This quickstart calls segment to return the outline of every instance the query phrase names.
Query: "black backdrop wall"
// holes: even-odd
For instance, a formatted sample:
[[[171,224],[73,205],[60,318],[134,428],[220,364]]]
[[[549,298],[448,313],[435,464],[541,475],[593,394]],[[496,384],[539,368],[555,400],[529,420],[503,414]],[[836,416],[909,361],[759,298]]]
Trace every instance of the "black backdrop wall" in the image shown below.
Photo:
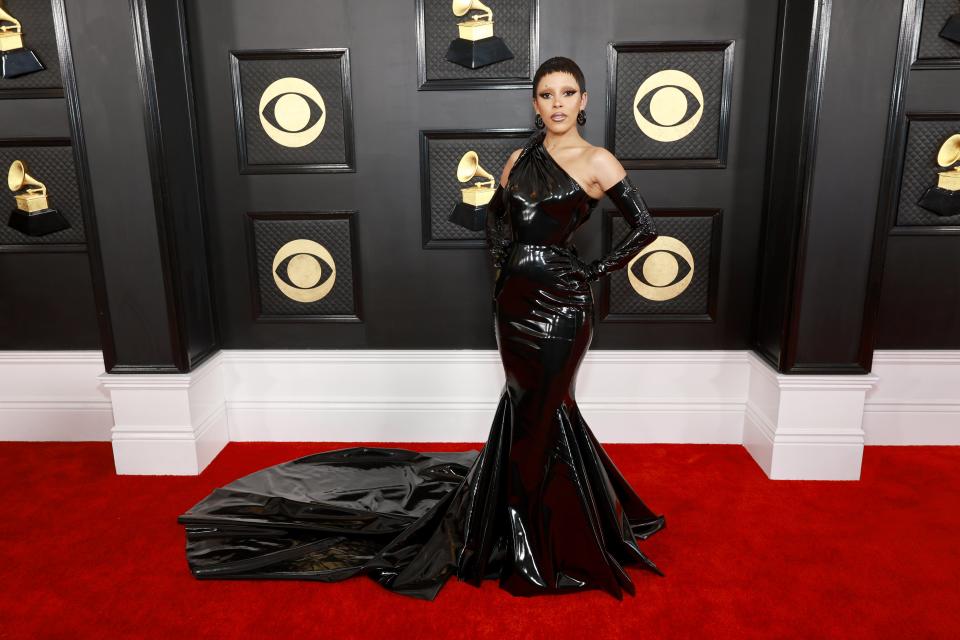
[[[530,89],[438,91],[418,91],[414,2],[328,2],[240,3],[210,0],[187,3],[207,204],[213,242],[213,270],[224,346],[250,348],[495,348],[491,312],[492,274],[485,252],[477,248],[424,249],[421,234],[419,130],[443,129],[531,128],[533,118]],[[763,190],[764,160],[777,6],[768,2],[691,0],[681,2],[621,0],[597,3],[541,2],[539,14],[540,61],[557,54],[574,58],[584,71],[589,99],[585,139],[603,145],[608,41],[736,40],[728,168],[631,171],[651,207],[722,208],[723,236],[717,249],[720,253],[717,315],[714,322],[603,323],[595,335],[594,348],[744,348],[748,345]],[[356,150],[356,173],[285,175],[240,175],[238,167],[228,51],[312,47],[349,47]],[[245,232],[246,212],[319,211],[356,209],[364,323],[260,323],[251,321],[251,288]],[[603,201],[576,239],[580,253],[593,257],[601,252],[601,208],[612,206]]]
[[[0,79],[0,154],[6,161],[2,167],[0,217],[4,226],[15,202],[6,184],[6,174],[11,157],[26,161],[56,149],[56,157],[46,156],[50,164],[28,165],[28,169],[48,186],[51,199],[73,223],[70,229],[40,239],[24,237],[14,229],[0,236],[0,349],[97,349],[100,342],[88,244],[92,219],[91,192],[86,181],[85,155],[82,148],[82,133],[72,120],[71,106],[75,106],[73,67],[63,5],[60,1],[34,2],[27,0],[14,0],[3,4],[12,16],[22,18],[27,25],[25,41],[45,67],[44,71],[13,79]],[[80,208],[87,208],[85,217],[80,215]]]
[[[80,251],[0,246],[0,349],[104,348],[109,370],[187,370],[218,345],[224,348],[494,348],[491,311],[492,272],[482,249],[424,249],[421,229],[419,136],[420,130],[530,128],[530,89],[418,91],[414,1],[237,3],[224,0],[184,1],[181,14],[164,13],[177,4],[137,0],[64,0],[79,98],[72,112],[66,98],[0,98],[0,139],[75,136],[71,116],[85,135],[92,196],[88,213],[97,223]],[[538,60],[561,54],[576,59],[585,72],[590,100],[584,138],[603,145],[608,41],[734,40],[735,49],[726,168],[629,170],[653,208],[722,209],[715,316],[709,321],[601,322],[593,348],[757,348],[784,370],[841,363],[867,370],[872,348],[956,348],[960,342],[960,265],[957,228],[891,230],[890,185],[899,181],[904,150],[896,136],[910,112],[960,113],[959,70],[948,63],[916,64],[912,47],[921,2],[896,0],[843,2],[789,1],[626,0],[584,3],[573,1],[540,3]],[[317,47],[349,48],[355,159],[355,172],[307,174],[241,174],[238,169],[229,51]],[[356,249],[363,322],[262,322],[254,319],[246,230],[248,212],[356,211]],[[790,150],[773,144],[770,127],[790,116],[781,69],[790,47],[803,73],[824,54],[822,73],[794,99],[818,95],[818,145],[806,170],[812,182],[800,224],[779,230],[769,224],[784,210],[770,186],[771,159]],[[576,240],[581,253],[593,257],[602,250],[602,203]],[[171,123],[180,97],[191,116],[178,142],[158,133],[161,119]],[[767,315],[760,313],[756,302],[764,288],[786,294]],[[830,38],[818,37],[808,8],[826,11]],[[191,158],[198,151],[198,169],[185,179],[170,158]],[[179,89],[166,81],[179,56],[188,73]],[[797,124],[810,124],[810,109],[797,109]],[[786,256],[801,233],[806,251]],[[791,357],[784,358],[785,336],[795,336]],[[186,29],[159,29],[165,18]],[[831,269],[849,264],[854,271],[838,275]],[[175,56],[150,55],[168,46]]]

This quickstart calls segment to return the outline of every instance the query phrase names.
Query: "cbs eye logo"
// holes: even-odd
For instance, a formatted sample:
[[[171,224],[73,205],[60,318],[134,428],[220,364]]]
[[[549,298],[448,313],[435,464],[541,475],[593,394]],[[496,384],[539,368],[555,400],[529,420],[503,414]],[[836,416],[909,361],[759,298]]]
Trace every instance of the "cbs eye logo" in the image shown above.
[[[280,145],[293,148],[306,146],[315,140],[320,134],[324,126],[326,117],[325,103],[319,92],[313,85],[302,79],[293,77],[285,77],[275,81],[266,88],[261,96],[258,109],[261,125],[268,136]]]
[[[334,259],[325,247],[311,240],[297,239],[284,244],[275,254],[272,265],[272,271],[275,284],[284,295],[293,300],[305,303],[318,301],[330,292],[336,279],[336,268]]]
[[[694,272],[694,258],[688,247],[675,237],[659,236],[628,263],[626,271],[630,285],[638,295],[649,300],[664,301],[677,297],[690,285]]]
[[[641,83],[634,97],[633,115],[638,127],[649,137],[660,142],[671,142],[679,140],[690,134],[700,122],[704,107],[704,97],[700,86],[694,78],[680,70],[662,70],[650,76]]]

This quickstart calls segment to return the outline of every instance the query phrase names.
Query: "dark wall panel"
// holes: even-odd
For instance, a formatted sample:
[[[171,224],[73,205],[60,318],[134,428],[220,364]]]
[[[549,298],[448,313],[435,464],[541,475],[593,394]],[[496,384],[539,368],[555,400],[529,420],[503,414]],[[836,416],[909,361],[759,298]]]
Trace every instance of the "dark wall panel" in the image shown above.
[[[909,134],[908,117],[917,125],[925,126],[924,120],[957,120],[955,128],[939,124],[942,131],[960,134],[960,46],[940,38],[938,32],[948,16],[959,10],[957,4],[936,0],[905,0],[899,60],[894,72],[901,86],[892,91],[890,127],[888,134],[886,188],[882,191],[878,217],[877,244],[879,250],[873,274],[874,285],[879,291],[875,347],[882,349],[960,349],[960,227],[951,216],[939,225],[927,215],[899,215],[902,180],[935,184],[937,167],[934,162],[938,144],[946,134],[918,141]],[[927,176],[920,176],[906,159],[919,156],[926,156]],[[901,226],[907,222],[919,222],[926,225]],[[915,148],[918,143],[927,149]]]
[[[70,191],[72,230],[57,235],[64,239],[55,241],[49,237],[25,237],[12,230],[5,230],[0,248],[0,350],[98,349],[100,344],[87,246],[83,241],[83,226],[79,219],[80,205],[77,195],[80,186],[69,145],[51,151],[58,154],[56,179],[52,181],[53,167],[27,167],[50,188],[51,205],[55,207],[66,191]],[[59,139],[68,142],[71,135],[67,102],[63,97],[61,70],[54,24],[54,11],[59,9],[57,2],[19,2],[5,3],[5,8],[24,24],[25,44],[35,50],[47,70],[13,79],[0,80],[0,139]],[[14,199],[6,184],[9,156],[0,165],[0,224],[6,224]],[[70,241],[70,245],[51,248],[37,245]],[[14,157],[18,155],[14,148],[7,147]],[[49,97],[23,97],[27,95],[41,95]]]
[[[129,365],[172,362],[172,355],[154,208],[151,178],[146,147],[143,100],[139,85],[130,8],[128,0],[66,0],[68,22],[71,36],[87,151],[108,296],[108,305],[119,361]]]
[[[0,349],[21,350],[75,349],[98,349],[99,342],[89,265],[86,253],[0,253],[0,295],[2,299],[0,314]]]
[[[494,348],[491,303],[493,273],[482,248],[423,249],[420,209],[418,138],[420,129],[528,128],[533,118],[531,89],[440,91],[416,91],[415,3],[411,1],[239,3],[222,0],[187,0],[187,15],[196,93],[207,210],[210,220],[212,271],[224,348]],[[726,169],[638,170],[630,172],[651,207],[723,209],[724,217],[716,322],[600,323],[593,345],[597,348],[744,348],[749,347],[760,223],[777,4],[766,0],[742,0],[721,5],[709,0],[648,0],[639,5],[633,0],[586,2],[540,2],[540,61],[559,54],[574,58],[584,71],[589,99],[584,139],[603,145],[607,43],[621,41],[736,40],[730,135]],[[245,175],[239,174],[229,66],[230,50],[349,47],[357,158],[355,174]],[[255,288],[248,275],[244,220],[249,212],[356,210],[364,322],[258,324],[251,311]],[[602,215],[594,215],[576,237],[579,254],[592,258],[601,254]],[[605,200],[595,211],[611,207]]]
[[[889,244],[880,308],[881,330],[877,348],[960,349],[960,255],[956,242],[931,242],[930,238],[922,236],[900,236]]]
[[[822,102],[810,217],[807,229],[807,244],[800,295],[796,360],[808,366],[814,363],[857,363],[863,322],[862,303],[849,303],[864,300],[871,254],[884,147],[884,139],[892,81],[891,70],[894,66],[901,0],[874,0],[853,2],[833,2],[830,37]]]
[[[785,329],[784,318],[788,317],[792,288],[792,275],[796,257],[793,239],[798,232],[805,200],[805,175],[809,158],[809,134],[803,124],[808,107],[808,92],[814,90],[811,66],[812,48],[816,46],[814,2],[788,0],[780,3],[777,28],[779,36],[776,45],[778,60],[775,68],[771,103],[777,112],[771,116],[767,165],[767,210],[763,223],[760,263],[762,267],[758,274],[756,296],[757,313],[754,346],[774,363],[781,360]]]
[[[0,138],[19,137],[70,137],[65,99],[25,99],[9,98],[0,100]],[[5,177],[7,168],[3,167],[3,180],[2,187],[6,189]]]

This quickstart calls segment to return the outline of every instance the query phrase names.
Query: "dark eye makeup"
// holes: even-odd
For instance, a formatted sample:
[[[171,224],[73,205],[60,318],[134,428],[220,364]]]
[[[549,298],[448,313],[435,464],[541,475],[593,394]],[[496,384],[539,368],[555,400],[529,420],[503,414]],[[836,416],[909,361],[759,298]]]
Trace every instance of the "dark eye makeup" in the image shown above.
[[[547,92],[540,94],[540,97],[545,98],[551,95]],[[572,94],[577,92],[574,90],[566,90],[565,93]]]

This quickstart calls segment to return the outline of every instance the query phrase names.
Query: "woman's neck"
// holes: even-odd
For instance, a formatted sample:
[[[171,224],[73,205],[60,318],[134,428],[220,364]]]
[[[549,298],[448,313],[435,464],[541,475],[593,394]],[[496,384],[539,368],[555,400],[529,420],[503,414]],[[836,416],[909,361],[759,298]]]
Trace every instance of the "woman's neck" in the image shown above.
[[[571,128],[565,133],[561,134],[557,134],[546,131],[543,142],[544,146],[549,150],[560,148],[583,146],[586,142],[579,134],[576,128]]]

